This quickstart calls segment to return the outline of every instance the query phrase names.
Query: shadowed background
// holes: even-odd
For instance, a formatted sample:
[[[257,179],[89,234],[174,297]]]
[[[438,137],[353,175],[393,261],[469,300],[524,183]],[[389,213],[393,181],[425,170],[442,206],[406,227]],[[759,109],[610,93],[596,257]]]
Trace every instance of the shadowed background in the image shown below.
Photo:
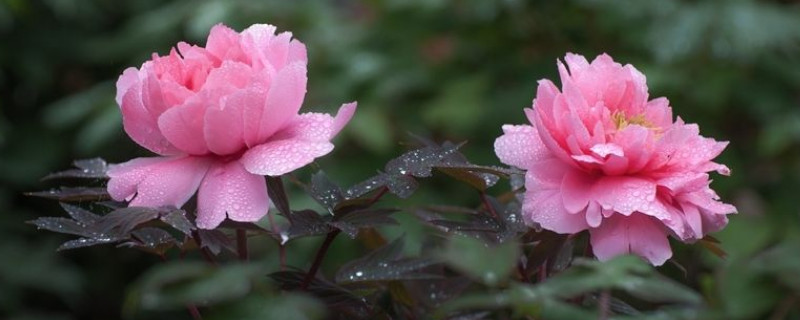
[[[333,112],[342,102],[359,101],[359,111],[337,140],[335,152],[316,162],[336,181],[349,185],[369,176],[402,151],[409,132],[437,140],[470,141],[462,150],[475,164],[499,164],[491,146],[503,123],[526,123],[522,108],[529,107],[539,78],[557,79],[556,59],[571,51],[591,58],[606,51],[618,62],[633,64],[647,76],[651,97],[668,96],[675,114],[700,125],[702,135],[732,142],[718,160],[733,169],[732,177],[718,177],[712,186],[740,211],[725,231],[717,234],[729,256],[725,262],[698,247],[673,243],[677,259],[686,269],[686,274],[676,277],[704,294],[712,307],[732,318],[764,318],[781,314],[784,304],[798,301],[797,294],[771,274],[741,266],[740,262],[779,242],[800,242],[800,208],[797,193],[800,188],[800,7],[794,1],[636,1],[408,0],[364,1],[200,1],[0,0],[0,319],[119,319],[127,286],[158,260],[137,251],[109,246],[55,253],[65,236],[41,232],[24,222],[42,215],[62,215],[55,202],[25,197],[21,193],[49,188],[52,184],[38,180],[48,173],[67,168],[73,159],[101,156],[114,163],[149,154],[125,136],[114,97],[116,77],[128,66],[138,66],[154,52],[165,55],[178,40],[202,45],[211,26],[221,22],[239,31],[254,23],[271,23],[307,44],[309,51],[309,86],[303,110]],[[470,190],[442,178],[425,182],[411,203],[478,205],[462,195]],[[351,245],[339,240],[327,262],[334,265],[353,257]],[[304,268],[317,242],[291,250],[298,267]],[[135,318],[189,318],[184,312],[132,313]],[[387,229],[388,234],[415,233],[414,219],[399,217],[406,229]],[[315,207],[308,196],[293,194],[293,207]],[[254,255],[267,260],[274,256],[273,247],[255,247]],[[496,194],[509,190],[506,182],[488,190]],[[797,257],[786,257],[788,264],[797,263]]]

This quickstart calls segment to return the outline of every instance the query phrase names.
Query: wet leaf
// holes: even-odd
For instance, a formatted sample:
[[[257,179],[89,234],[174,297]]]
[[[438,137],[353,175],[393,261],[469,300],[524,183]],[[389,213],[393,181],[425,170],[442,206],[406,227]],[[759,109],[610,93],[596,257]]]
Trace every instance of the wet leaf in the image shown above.
[[[217,255],[224,249],[232,253],[236,252],[232,239],[227,235],[221,231],[217,230],[212,230],[198,229],[192,232],[195,234],[195,241],[199,240],[201,248],[206,248],[211,251],[214,255]]]
[[[388,225],[396,225],[397,221],[389,215],[399,211],[395,209],[364,209],[362,210],[354,211],[334,218],[334,220],[329,222],[328,224],[342,231],[352,238],[355,238],[358,234],[359,229]]]
[[[332,230],[328,223],[330,221],[330,217],[324,217],[312,210],[303,210],[299,211],[294,211],[293,216],[294,217],[288,229],[281,231],[280,236],[283,244],[293,239],[302,237],[320,235],[326,234]]]
[[[291,221],[291,212],[287,195],[281,178],[277,177],[266,176],[266,179],[268,194],[273,203],[280,213],[286,217]]]
[[[405,199],[410,197],[419,187],[419,183],[413,178],[409,176],[403,175],[392,175],[394,176],[389,176],[386,185],[388,188],[389,192],[395,195],[400,198]]]
[[[345,198],[340,187],[331,181],[323,171],[319,171],[313,175],[312,174],[311,183],[308,192],[312,197],[332,214],[335,214],[334,210],[338,204]]]
[[[38,227],[37,228],[59,233],[69,234],[87,237],[92,237],[95,233],[89,230],[86,225],[72,219],[60,217],[41,217],[28,222]]]
[[[410,258],[402,257],[403,243],[403,238],[401,237],[383,247],[371,252],[363,257],[349,262],[341,267],[336,275],[336,283],[343,283],[377,281],[411,280],[422,279],[433,279],[440,278],[440,276],[427,273],[419,272],[423,269],[437,263],[431,259],[423,258]]]
[[[432,174],[432,168],[437,165],[441,164],[442,160],[446,157],[456,152],[462,144],[448,147],[433,146],[429,146],[419,149],[410,151],[390,161],[386,165],[385,170],[388,174],[395,175],[409,175],[417,177],[430,177]]]
[[[168,213],[161,215],[160,220],[168,224],[177,230],[187,235],[190,235],[192,230],[196,229],[193,223],[187,219],[185,211],[181,210],[175,210]]]
[[[80,207],[72,205],[65,203],[60,203],[61,207],[75,220],[85,225],[88,224],[93,224],[97,222],[101,219],[101,216]]]
[[[378,171],[378,174],[352,186],[343,192],[347,200],[348,199],[353,199],[361,197],[369,193],[379,189],[387,184],[390,178],[387,174]]]
[[[119,234],[127,234],[139,225],[158,218],[164,211],[159,209],[144,207],[128,207],[115,210],[104,216],[98,221],[96,227],[99,232],[104,233],[109,233],[113,232]]]
[[[102,158],[95,158],[91,159],[77,160],[72,163],[78,168],[49,174],[42,179],[47,180],[61,178],[93,178],[97,179],[102,178],[106,178],[107,164]]]
[[[131,240],[121,243],[120,246],[127,247],[139,248],[149,252],[160,254],[164,254],[169,249],[179,244],[179,242],[171,235],[167,232],[161,229],[148,227],[137,230],[131,233]]]
[[[124,238],[110,237],[94,237],[92,238],[81,238],[73,240],[68,241],[64,243],[57,249],[58,251],[74,249],[80,248],[97,245],[107,244],[114,243],[125,240]]]
[[[105,188],[87,187],[60,187],[62,188],[43,191],[27,193],[26,195],[46,198],[55,200],[68,202],[75,201],[95,201],[111,199]]]

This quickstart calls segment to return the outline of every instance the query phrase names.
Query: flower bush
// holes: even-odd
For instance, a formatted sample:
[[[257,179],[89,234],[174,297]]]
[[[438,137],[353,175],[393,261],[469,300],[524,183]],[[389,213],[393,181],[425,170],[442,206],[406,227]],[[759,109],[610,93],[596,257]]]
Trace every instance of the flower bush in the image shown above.
[[[651,265],[662,265],[671,255],[668,234],[686,242],[701,241],[716,254],[722,252],[706,235],[722,228],[735,207],[721,202],[710,186],[709,172],[731,173],[725,166],[712,161],[728,144],[700,136],[697,126],[674,120],[666,98],[649,100],[644,76],[630,65],[622,66],[603,54],[590,63],[579,55],[567,54],[567,67],[559,62],[562,90],[546,79],[540,82],[533,108],[525,110],[531,125],[505,125],[494,150],[506,167],[473,164],[460,150],[464,144],[413,137],[413,149],[391,160],[374,175],[346,188],[319,170],[306,177],[300,169],[334,149],[330,141],[355,115],[355,103],[344,104],[336,115],[299,113],[306,90],[306,48],[288,33],[275,34],[275,26],[254,25],[239,33],[219,24],[212,29],[204,48],[181,43],[166,57],[155,56],[140,67],[125,70],[117,83],[117,98],[126,132],[136,143],[159,155],[110,165],[101,159],[75,161],[76,169],[52,174],[46,178],[108,179],[105,186],[71,186],[33,194],[59,200],[69,217],[41,217],[31,222],[39,228],[79,236],[61,245],[61,250],[113,243],[157,255],[165,264],[144,274],[131,291],[127,310],[186,308],[193,318],[323,318],[337,319],[450,318],[494,318],[597,319],[612,315],[701,317],[702,296],[657,272]],[[469,187],[477,205],[466,207],[435,203],[414,207],[387,207],[382,199],[389,194],[401,199],[410,198],[424,179],[442,173]],[[341,233],[370,249],[330,272],[321,267],[330,247]],[[395,213],[410,211],[421,229],[419,254],[408,254],[403,236],[391,239],[385,228],[399,225]],[[325,236],[311,260],[288,259],[298,238]],[[268,239],[270,268],[250,254],[249,243]],[[297,209],[291,200],[300,188],[323,209]],[[511,189],[494,197],[488,191],[503,180]],[[188,200],[196,194],[196,207]]]

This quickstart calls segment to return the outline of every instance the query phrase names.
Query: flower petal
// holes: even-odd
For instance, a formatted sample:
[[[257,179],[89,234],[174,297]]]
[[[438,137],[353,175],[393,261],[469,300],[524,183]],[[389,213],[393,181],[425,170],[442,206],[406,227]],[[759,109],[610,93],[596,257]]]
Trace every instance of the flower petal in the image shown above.
[[[203,125],[206,111],[206,105],[207,101],[200,96],[194,96],[188,100],[182,105],[171,108],[164,112],[158,119],[158,127],[163,135],[167,138],[170,143],[184,152],[193,155],[202,155],[209,152],[205,139],[203,139],[204,133]]]
[[[529,169],[532,163],[548,158],[552,156],[539,137],[538,131],[534,127],[527,125],[505,125],[502,127],[504,134],[496,139],[494,144],[495,152],[500,160],[506,164],[515,166],[524,169]]]
[[[248,150],[240,160],[248,172],[260,175],[278,176],[292,171],[302,167],[310,163],[316,158],[324,155],[333,150],[334,145],[327,141],[308,141],[295,139],[272,141],[262,144]]]
[[[148,157],[146,158],[138,158],[119,164],[112,164],[108,166],[107,174],[110,178],[107,185],[107,191],[112,198],[117,201],[126,201],[131,200],[136,193],[137,187],[141,182],[150,172],[155,167],[152,165],[174,159],[169,157]]]
[[[603,221],[601,227],[590,229],[592,249],[596,257],[601,261],[605,261],[617,256],[632,253],[642,257],[654,265],[662,265],[672,254],[666,234],[662,226],[652,218],[641,214],[635,214],[630,216],[615,215]]]
[[[523,214],[527,224],[538,223],[541,227],[558,233],[567,234],[576,233],[589,228],[583,215],[571,214],[565,210],[558,189],[547,189],[545,190],[527,191],[525,195],[522,208]]]
[[[305,63],[295,62],[281,69],[272,80],[266,99],[265,104],[245,105],[245,142],[249,148],[263,143],[295,117],[301,106],[305,96],[307,79]]]
[[[182,206],[196,191],[208,168],[210,161],[204,158],[187,156],[188,157],[171,158],[166,161],[157,162],[150,165],[142,180],[136,186],[136,195],[129,205],[134,206],[154,207],[171,205],[177,207]]]
[[[198,196],[198,213],[196,223],[200,229],[214,229],[228,216],[231,220],[243,222],[255,222],[268,213],[269,205],[266,183],[263,177],[249,173],[244,168],[238,161],[232,161],[228,163],[217,163],[210,168],[199,189]]]
[[[121,108],[123,125],[125,131],[136,143],[149,150],[160,155],[173,155],[181,153],[176,147],[172,145],[158,129],[158,125],[156,119],[145,107],[142,100],[142,81],[133,84],[122,98]]]

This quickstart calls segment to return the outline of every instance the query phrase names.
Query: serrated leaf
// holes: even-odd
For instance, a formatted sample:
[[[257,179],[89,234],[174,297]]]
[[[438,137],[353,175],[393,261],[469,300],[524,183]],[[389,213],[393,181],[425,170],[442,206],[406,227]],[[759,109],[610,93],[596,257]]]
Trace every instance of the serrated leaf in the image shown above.
[[[302,210],[300,211],[294,211],[293,215],[294,219],[292,220],[288,229],[280,232],[281,242],[284,244],[293,239],[301,237],[320,235],[326,234],[332,230],[328,223],[330,221],[330,217],[324,217],[312,210]]]
[[[86,225],[72,219],[60,217],[41,217],[28,222],[38,227],[37,228],[59,233],[69,234],[87,237],[92,237],[95,233],[88,229]]]
[[[331,181],[323,171],[319,171],[312,175],[311,182],[308,192],[312,197],[332,214],[334,214],[334,208],[336,208],[337,204],[344,200],[344,196],[340,187]]]
[[[390,193],[395,195],[400,198],[405,199],[410,197],[419,187],[419,183],[413,178],[409,176],[403,175],[392,175],[387,177],[386,185]]]
[[[378,171],[378,174],[352,186],[344,191],[345,199],[353,199],[358,198],[379,189],[387,184],[389,180],[389,176],[386,174]]]
[[[187,235],[191,234],[192,230],[196,229],[193,223],[186,218],[185,211],[181,210],[174,210],[160,216],[160,220],[168,224],[177,230]]]
[[[108,244],[118,242],[124,240],[124,238],[108,237],[107,238],[101,237],[94,237],[92,238],[81,238],[73,240],[68,241],[64,243],[57,249],[58,251],[75,249],[80,248],[97,245]]]
[[[212,230],[198,229],[192,232],[196,235],[195,240],[199,240],[201,248],[206,248],[215,255],[217,255],[224,249],[232,253],[236,252],[232,239],[224,233],[218,230]]]
[[[118,234],[128,234],[137,226],[155,219],[159,218],[163,211],[159,209],[144,207],[128,207],[115,210],[104,216],[97,222],[96,227],[99,232],[104,233],[111,233],[112,231]]]
[[[333,221],[328,222],[328,224],[342,231],[352,238],[355,238],[358,234],[359,229],[373,227],[388,225],[396,225],[397,221],[389,215],[399,211],[395,209],[364,209],[347,213],[343,215],[335,217]]]
[[[286,217],[291,221],[292,217],[291,216],[292,212],[291,212],[287,195],[281,178],[277,177],[266,176],[266,179],[268,194],[273,203],[280,213]]]
[[[440,276],[426,273],[421,273],[419,271],[436,263],[435,261],[425,258],[402,258],[403,241],[402,237],[360,258],[347,263],[340,268],[336,275],[336,283],[384,281],[427,279],[441,278]]]
[[[93,224],[97,222],[101,219],[101,216],[83,208],[65,203],[60,203],[61,207],[75,220],[83,224]]]
[[[118,246],[126,247],[139,248],[151,252],[159,254],[164,254],[169,249],[179,244],[178,241],[167,232],[161,229],[149,227],[136,230],[131,233],[131,240],[122,243]]]
[[[49,174],[42,179],[47,180],[61,178],[93,178],[97,179],[102,178],[106,178],[107,164],[102,158],[95,158],[91,159],[75,160],[73,163],[77,168]]]
[[[65,202],[78,201],[95,201],[111,199],[105,188],[87,187],[62,187],[58,189],[52,189],[47,191],[43,191],[27,193],[26,195],[46,198]]]
[[[385,165],[385,170],[388,174],[395,175],[409,175],[417,177],[430,177],[432,173],[432,168],[441,163],[442,159],[456,152],[461,145],[457,145],[446,148],[438,146],[428,146],[423,148],[410,151],[397,158],[391,160]]]

